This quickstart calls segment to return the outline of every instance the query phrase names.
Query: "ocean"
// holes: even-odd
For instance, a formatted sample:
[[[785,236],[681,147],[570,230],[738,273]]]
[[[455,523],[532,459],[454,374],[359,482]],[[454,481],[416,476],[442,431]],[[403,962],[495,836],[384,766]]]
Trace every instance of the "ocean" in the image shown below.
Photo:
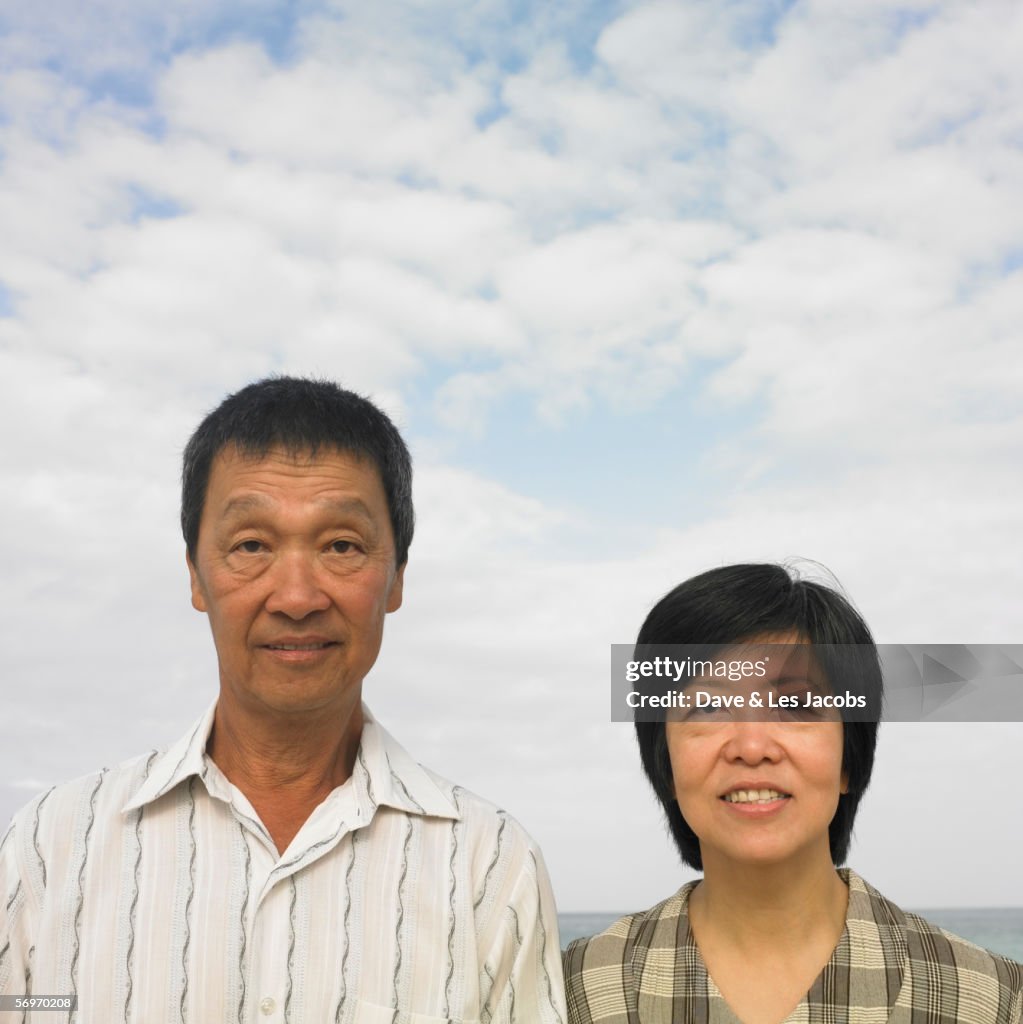
[[[999,909],[989,908],[972,909],[966,908],[946,908],[915,910],[920,916],[983,947],[1023,963],[1023,907]],[[562,946],[577,938],[597,934],[623,914],[615,913],[563,913],[558,915]]]

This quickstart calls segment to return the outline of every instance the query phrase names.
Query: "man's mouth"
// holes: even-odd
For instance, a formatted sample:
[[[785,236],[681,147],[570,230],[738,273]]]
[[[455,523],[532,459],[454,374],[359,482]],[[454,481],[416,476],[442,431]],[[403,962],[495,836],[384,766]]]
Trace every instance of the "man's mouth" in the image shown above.
[[[326,641],[306,644],[270,644],[264,645],[270,650],[293,651],[311,651],[324,649],[335,645],[334,641]]]
[[[790,798],[790,794],[772,789],[746,789],[729,792],[721,798],[727,802],[734,803],[764,803],[776,800]]]

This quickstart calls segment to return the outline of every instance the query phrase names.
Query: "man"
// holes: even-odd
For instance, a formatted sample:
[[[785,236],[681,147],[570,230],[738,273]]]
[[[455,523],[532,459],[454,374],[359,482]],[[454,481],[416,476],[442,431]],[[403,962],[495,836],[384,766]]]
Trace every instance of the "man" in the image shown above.
[[[538,848],[508,815],[420,767],[377,723],[362,703],[362,682],[378,655],[385,616],[400,607],[413,519],[409,452],[390,420],[368,401],[331,383],[278,377],[260,381],[227,398],[197,429],[184,453],[182,517],[193,605],[209,617],[219,663],[220,697],[189,733],[170,749],[50,790],[17,815],[0,848],[0,994],[75,995],[81,1022],[253,1021],[433,1024],[441,1021],[564,1022],[556,916]]]

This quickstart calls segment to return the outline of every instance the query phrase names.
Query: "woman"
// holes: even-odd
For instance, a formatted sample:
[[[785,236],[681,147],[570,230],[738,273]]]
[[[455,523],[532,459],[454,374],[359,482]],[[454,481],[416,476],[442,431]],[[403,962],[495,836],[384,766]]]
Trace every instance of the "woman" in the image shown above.
[[[796,580],[778,565],[736,565],[707,572],[681,584],[654,607],[640,630],[635,657],[664,644],[701,645],[701,656],[752,663],[756,644],[782,644],[803,666],[781,670],[782,656],[754,683],[775,701],[795,690],[862,695],[864,708],[855,716],[832,711],[725,712],[695,705],[671,712],[671,721],[636,722],[644,770],[664,810],[682,861],[703,872],[704,877],[648,911],[621,919],[600,935],[573,943],[564,955],[570,1024],[753,1024],[905,1021],[909,1024],[967,1022],[1019,1022],[1023,1016],[1023,968],[898,909],[849,869],[835,870],[846,856],[857,807],[871,776],[881,703],[881,677],[876,648],[864,621],[841,595],[817,583]],[[749,694],[751,680],[730,687]],[[710,680],[710,692],[723,693],[721,682]]]

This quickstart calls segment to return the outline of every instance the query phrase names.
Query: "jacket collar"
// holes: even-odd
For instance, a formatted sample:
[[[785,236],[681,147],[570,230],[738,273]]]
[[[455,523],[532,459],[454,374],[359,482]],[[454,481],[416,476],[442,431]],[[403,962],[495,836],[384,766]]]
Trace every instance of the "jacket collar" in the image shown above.
[[[809,1020],[821,1019],[822,1007],[839,1001],[863,1014],[863,1019],[889,1020],[900,996],[907,967],[908,951],[904,913],[848,868],[838,871],[850,890],[844,930],[825,967],[788,1020],[806,1019],[800,1012],[809,1005]],[[688,922],[688,901],[697,882],[690,882],[658,907],[634,918],[626,950],[639,1019],[679,1023],[710,1020],[738,1022],[707,971]],[[713,1000],[714,1013],[708,1013]]]

